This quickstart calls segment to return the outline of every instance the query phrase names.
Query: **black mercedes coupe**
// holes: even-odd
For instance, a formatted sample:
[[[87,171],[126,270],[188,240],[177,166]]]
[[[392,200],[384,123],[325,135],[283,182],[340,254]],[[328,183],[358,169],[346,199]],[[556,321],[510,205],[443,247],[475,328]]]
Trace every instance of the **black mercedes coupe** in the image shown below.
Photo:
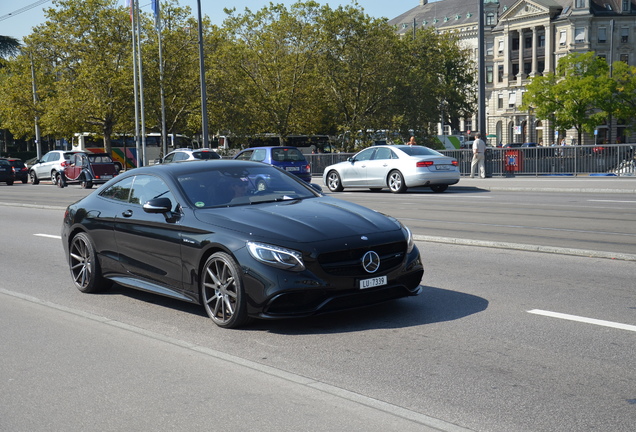
[[[275,167],[257,162],[233,160],[211,160],[158,165],[133,169],[114,178],[86,197],[68,207],[63,220],[62,239],[74,284],[81,292],[100,292],[113,283],[203,305],[208,315],[220,327],[235,328],[245,324],[252,318],[274,318],[297,317],[356,308],[421,293],[420,283],[424,269],[410,231],[396,219],[358,205],[323,195],[318,185],[310,185]]]

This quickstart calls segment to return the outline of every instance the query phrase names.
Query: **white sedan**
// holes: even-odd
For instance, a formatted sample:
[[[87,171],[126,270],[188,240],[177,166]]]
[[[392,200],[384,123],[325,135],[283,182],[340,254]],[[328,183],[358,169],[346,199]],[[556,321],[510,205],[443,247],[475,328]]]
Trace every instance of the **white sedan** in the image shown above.
[[[427,147],[414,145],[383,145],[370,147],[361,151],[346,161],[331,165],[325,168],[323,175],[323,181],[330,191],[339,192],[346,188],[369,188],[374,191],[387,187],[394,193],[404,193],[409,187],[428,186],[435,192],[444,192],[449,186],[459,182],[460,176],[457,160],[442,154]]]

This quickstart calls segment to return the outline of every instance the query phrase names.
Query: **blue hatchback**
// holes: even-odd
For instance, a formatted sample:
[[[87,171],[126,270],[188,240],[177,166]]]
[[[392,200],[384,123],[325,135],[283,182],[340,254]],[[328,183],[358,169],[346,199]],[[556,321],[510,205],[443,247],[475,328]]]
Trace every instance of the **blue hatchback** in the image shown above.
[[[255,147],[244,150],[237,154],[233,159],[256,161],[266,163],[280,168],[294,175],[307,182],[311,182],[311,172],[310,165],[300,150],[295,147],[290,147],[275,146],[271,147]]]

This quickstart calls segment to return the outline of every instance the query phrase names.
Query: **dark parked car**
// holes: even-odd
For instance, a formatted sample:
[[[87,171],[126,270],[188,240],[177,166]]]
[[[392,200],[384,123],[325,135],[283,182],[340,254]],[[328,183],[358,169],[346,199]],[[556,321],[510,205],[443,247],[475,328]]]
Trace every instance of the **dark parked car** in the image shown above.
[[[408,229],[395,219],[358,205],[323,195],[318,185],[311,185],[267,164],[233,160],[220,160],[213,163],[201,161],[156,165],[134,169],[118,176],[88,196],[68,207],[63,218],[62,240],[74,284],[82,292],[99,292],[113,283],[203,305],[209,317],[220,327],[233,328],[246,323],[251,318],[279,318],[305,316],[359,307],[421,293],[420,282],[424,271],[419,252]],[[259,191],[255,181],[267,178],[267,188]]]
[[[14,167],[15,175],[15,181],[20,181],[23,183],[28,183],[28,169],[25,164],[21,159],[15,158],[4,158]]]
[[[106,153],[76,153],[71,158],[68,165],[61,171],[56,174],[56,179],[55,183],[60,187],[64,187],[71,183],[80,184],[82,188],[88,189],[92,188],[94,184],[102,184],[116,176],[118,173],[117,167],[110,156]]]
[[[13,185],[15,178],[15,171],[13,167],[8,160],[4,159],[0,159],[0,182],[4,182],[8,185]]]
[[[271,146],[273,147],[255,147],[244,150],[237,154],[233,159],[244,160],[248,160],[266,163],[280,168],[298,177],[307,182],[311,182],[311,169],[310,165],[301,151],[295,147]]]

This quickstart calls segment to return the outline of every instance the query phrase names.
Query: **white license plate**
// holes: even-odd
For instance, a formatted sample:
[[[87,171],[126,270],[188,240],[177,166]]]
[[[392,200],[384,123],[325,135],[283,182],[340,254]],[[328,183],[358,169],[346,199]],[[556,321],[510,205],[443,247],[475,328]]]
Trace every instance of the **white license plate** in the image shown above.
[[[104,179],[111,179],[114,177],[111,175],[105,175],[100,178]]]
[[[286,167],[286,170],[289,171],[300,171],[300,168],[298,167]]]
[[[387,276],[379,276],[381,277],[377,277],[361,280],[359,282],[359,288],[361,289],[365,289],[375,287],[382,286],[387,284]]]
[[[452,165],[440,164],[442,165],[434,165],[436,166],[436,170],[450,170],[452,167]]]

